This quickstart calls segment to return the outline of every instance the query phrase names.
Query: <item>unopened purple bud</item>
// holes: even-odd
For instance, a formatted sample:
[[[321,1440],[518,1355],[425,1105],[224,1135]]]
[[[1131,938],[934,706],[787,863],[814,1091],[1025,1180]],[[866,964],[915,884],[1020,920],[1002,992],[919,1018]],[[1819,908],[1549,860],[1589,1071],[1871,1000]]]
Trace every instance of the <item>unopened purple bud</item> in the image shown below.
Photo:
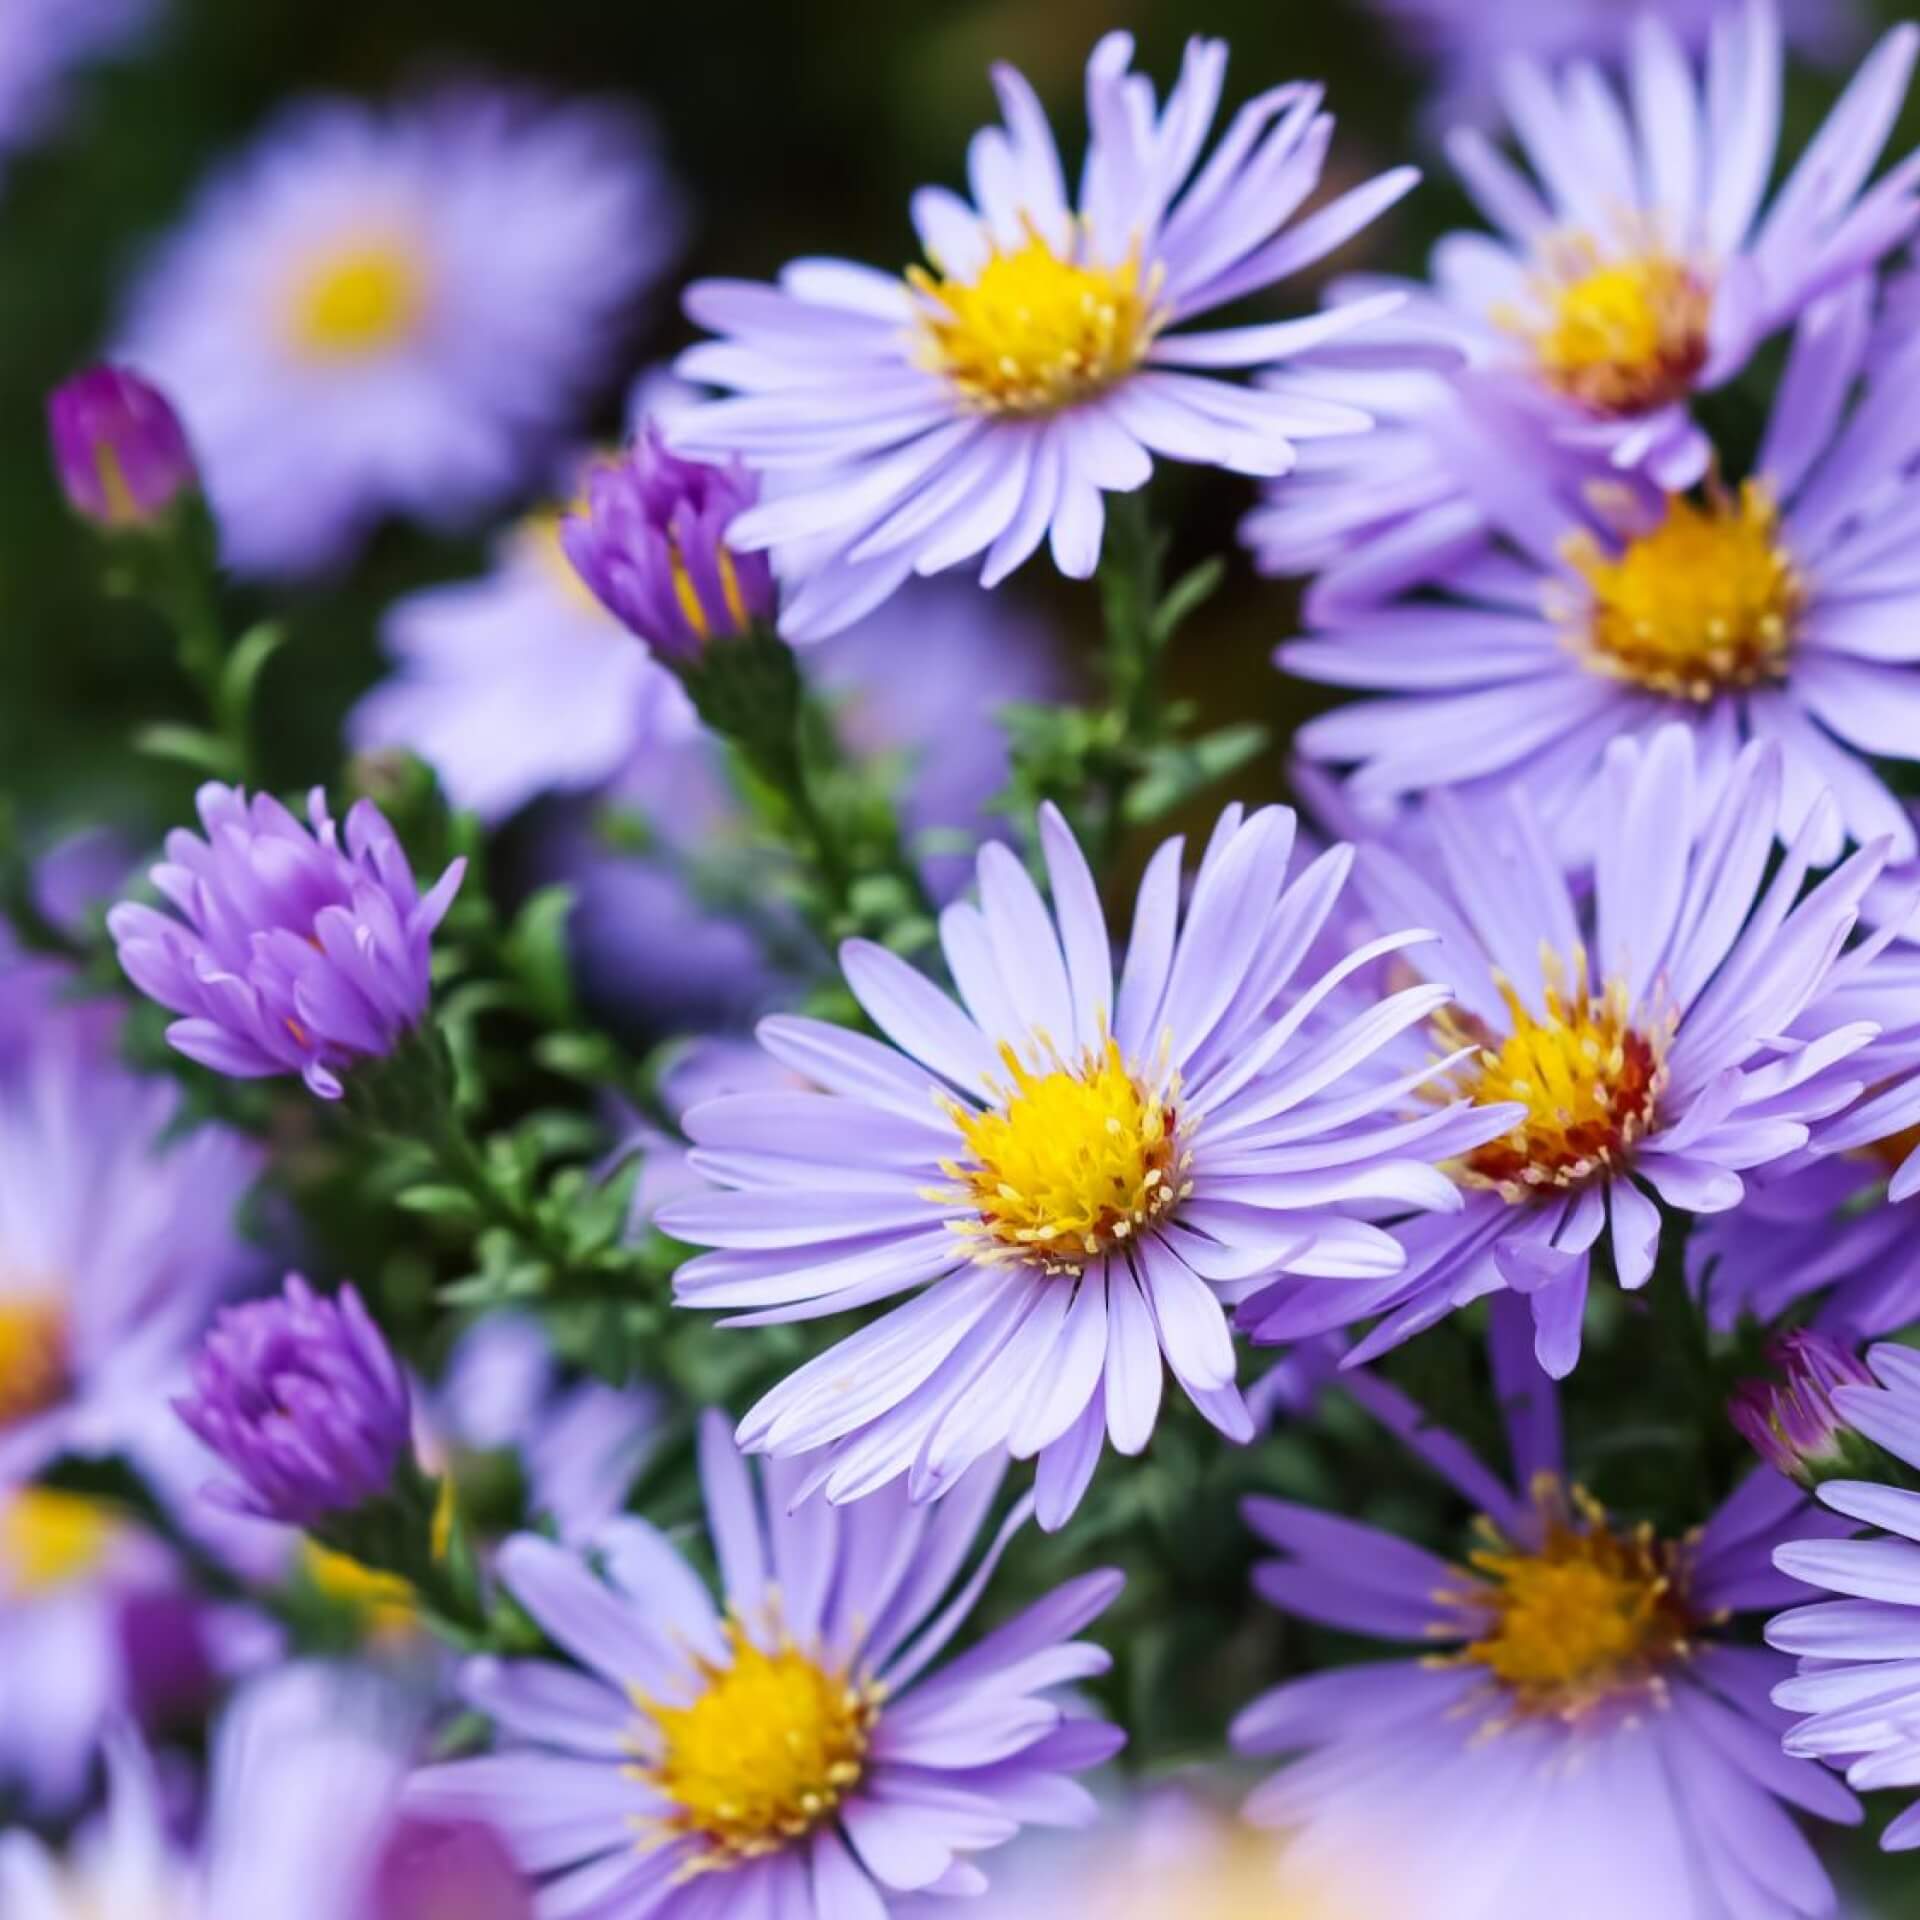
[[[316,788],[305,825],[274,798],[210,782],[197,797],[205,838],[181,829],[168,836],[165,861],[153,870],[154,885],[178,908],[179,918],[138,903],[121,903],[107,917],[123,968],[137,988],[181,1017],[167,1031],[175,1049],[217,1072],[244,1079],[298,1072],[320,1098],[341,1098],[343,1073],[361,1061],[388,1057],[423,1020],[430,1000],[431,938],[460,885],[465,862],[456,860],[423,897],[391,824],[370,800],[357,801],[340,830]]]
[[[739,462],[723,467],[683,459],[669,451],[656,426],[648,422],[619,457],[598,463],[588,475],[583,504],[563,520],[560,540],[577,573],[609,611],[668,662],[692,662],[713,639],[736,636],[773,620],[777,598],[770,564],[765,553],[736,553],[724,538],[733,520],[758,499],[757,481]]]
[[[88,368],[51,392],[47,404],[53,460],[63,491],[75,511],[98,526],[114,531],[152,527],[197,483],[195,465],[183,428],[171,404],[160,390],[127,369],[104,365]]]
[[[217,1487],[213,1496],[242,1511],[310,1530],[332,1516],[349,1514],[390,1492],[411,1446],[411,1397],[405,1376],[354,1288],[348,1284],[333,1299],[316,1295],[298,1275],[290,1275],[281,1295],[230,1307],[217,1316],[192,1366],[192,1391],[173,1402],[180,1417],[237,1477],[237,1485]]]
[[[1736,1428],[1767,1464],[1810,1488],[1848,1468],[1845,1445],[1852,1430],[1833,1402],[1835,1389],[1851,1385],[1874,1386],[1874,1377],[1855,1353],[1815,1330],[1789,1331],[1770,1344],[1767,1357],[1778,1378],[1742,1382],[1729,1403],[1729,1415]]]

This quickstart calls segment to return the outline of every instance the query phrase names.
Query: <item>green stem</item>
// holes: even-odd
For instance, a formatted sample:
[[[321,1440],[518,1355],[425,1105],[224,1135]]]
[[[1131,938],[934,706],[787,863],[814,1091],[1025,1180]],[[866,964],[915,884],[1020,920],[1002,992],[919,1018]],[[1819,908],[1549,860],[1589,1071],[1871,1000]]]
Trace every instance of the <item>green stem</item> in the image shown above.
[[[1165,540],[1152,526],[1144,491],[1117,496],[1110,504],[1106,542],[1098,577],[1105,623],[1103,666],[1113,740],[1100,783],[1100,803],[1096,824],[1096,870],[1105,872],[1116,858],[1124,835],[1126,798],[1144,753],[1161,736],[1164,707],[1162,676],[1164,648],[1156,617],[1161,603]]]

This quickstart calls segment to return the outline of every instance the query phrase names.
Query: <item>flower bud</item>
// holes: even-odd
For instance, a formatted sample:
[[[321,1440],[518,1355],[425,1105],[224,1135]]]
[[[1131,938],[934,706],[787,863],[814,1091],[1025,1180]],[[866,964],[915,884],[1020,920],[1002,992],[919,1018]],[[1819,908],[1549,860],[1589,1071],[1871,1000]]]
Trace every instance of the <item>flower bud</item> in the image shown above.
[[[197,482],[194,461],[179,419],[163,392],[127,369],[101,365],[84,370],[54,390],[47,401],[50,438],[56,472],[69,503],[80,515],[109,532],[153,528]]]
[[[390,1492],[411,1448],[411,1396],[405,1376],[354,1288],[346,1285],[334,1299],[317,1296],[298,1275],[291,1275],[281,1296],[243,1303],[219,1314],[192,1366],[192,1391],[173,1402],[180,1417],[237,1477],[237,1484],[214,1488],[213,1497],[242,1512],[308,1529],[367,1506]]]
[[[612,614],[670,663],[691,663],[713,639],[736,636],[773,620],[776,598],[770,563],[763,553],[736,554],[724,543],[727,527],[758,498],[756,481],[738,461],[724,468],[687,460],[669,452],[657,428],[649,422],[619,457],[599,463],[588,475],[583,504],[562,522],[561,543],[583,581]]]
[[[1767,1357],[1779,1378],[1742,1382],[1729,1404],[1729,1415],[1736,1428],[1767,1464],[1809,1488],[1855,1467],[1848,1445],[1853,1430],[1834,1406],[1833,1391],[1845,1385],[1875,1385],[1874,1376],[1854,1353],[1818,1331],[1805,1329],[1788,1332],[1771,1343]]]

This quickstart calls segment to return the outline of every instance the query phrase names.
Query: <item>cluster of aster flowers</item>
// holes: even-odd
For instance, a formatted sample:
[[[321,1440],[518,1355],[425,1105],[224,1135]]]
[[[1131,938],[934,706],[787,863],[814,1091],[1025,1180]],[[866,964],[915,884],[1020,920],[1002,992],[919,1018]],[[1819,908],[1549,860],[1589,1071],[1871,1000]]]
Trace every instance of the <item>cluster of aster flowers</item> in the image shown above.
[[[132,280],[113,352],[49,398],[51,467],[107,582],[171,627],[198,723],[149,726],[137,747],[196,776],[154,860],[114,840],[43,847],[0,807],[0,1797],[0,1916],[335,1920],[930,1920],[961,1899],[999,1920],[1054,1908],[1213,1920],[1865,1920],[1920,1816],[1920,1269],[1907,1236],[1920,1183],[1920,592],[1915,307],[1920,158],[1901,144],[1920,31],[1812,0],[1514,9],[1374,0],[1434,71],[1431,123],[1483,227],[1445,235],[1421,280],[1383,273],[1418,169],[1356,174],[1320,85],[1266,74],[1230,109],[1226,44],[1196,36],[1164,94],[1115,31],[1085,61],[1085,151],[1072,181],[1041,89],[1003,64],[965,176],[907,201],[922,260],[898,273],[822,254],[682,292],[700,340],[632,381],[620,436],[591,428],[692,217],[643,111],[473,84],[387,105],[308,101],[225,166]],[[233,594],[344,571],[391,517],[492,531],[487,571],[402,592],[380,622],[386,677],[355,689],[338,772],[290,807],[263,679],[289,630],[229,631]],[[1169,580],[1167,463],[1227,474],[1283,674],[1356,693],[1275,742],[1244,715],[1213,734],[1171,689],[1226,560]],[[1789,73],[1836,96],[1808,139],[1787,135]],[[1041,619],[1008,582],[1045,550],[1064,584]],[[1100,642],[1069,656],[1074,583],[1093,580]]]

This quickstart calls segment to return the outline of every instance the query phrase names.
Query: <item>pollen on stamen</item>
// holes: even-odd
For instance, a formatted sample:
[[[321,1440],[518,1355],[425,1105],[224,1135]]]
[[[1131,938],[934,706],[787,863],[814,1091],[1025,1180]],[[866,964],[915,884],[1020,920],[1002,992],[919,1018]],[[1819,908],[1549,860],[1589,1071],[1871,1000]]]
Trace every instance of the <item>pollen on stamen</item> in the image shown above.
[[[1000,1050],[1010,1080],[997,1106],[982,1113],[949,1102],[947,1110],[968,1148],[968,1156],[941,1163],[953,1187],[932,1190],[928,1197],[965,1210],[949,1224],[983,1265],[1022,1261],[1051,1273],[1078,1273],[1084,1264],[1121,1249],[1166,1216],[1190,1190],[1187,1153],[1177,1113],[1177,1083],[1156,1092],[1134,1071],[1111,1039],[1075,1064],[1060,1064],[1048,1073],[1033,1073],[1009,1045]]]

